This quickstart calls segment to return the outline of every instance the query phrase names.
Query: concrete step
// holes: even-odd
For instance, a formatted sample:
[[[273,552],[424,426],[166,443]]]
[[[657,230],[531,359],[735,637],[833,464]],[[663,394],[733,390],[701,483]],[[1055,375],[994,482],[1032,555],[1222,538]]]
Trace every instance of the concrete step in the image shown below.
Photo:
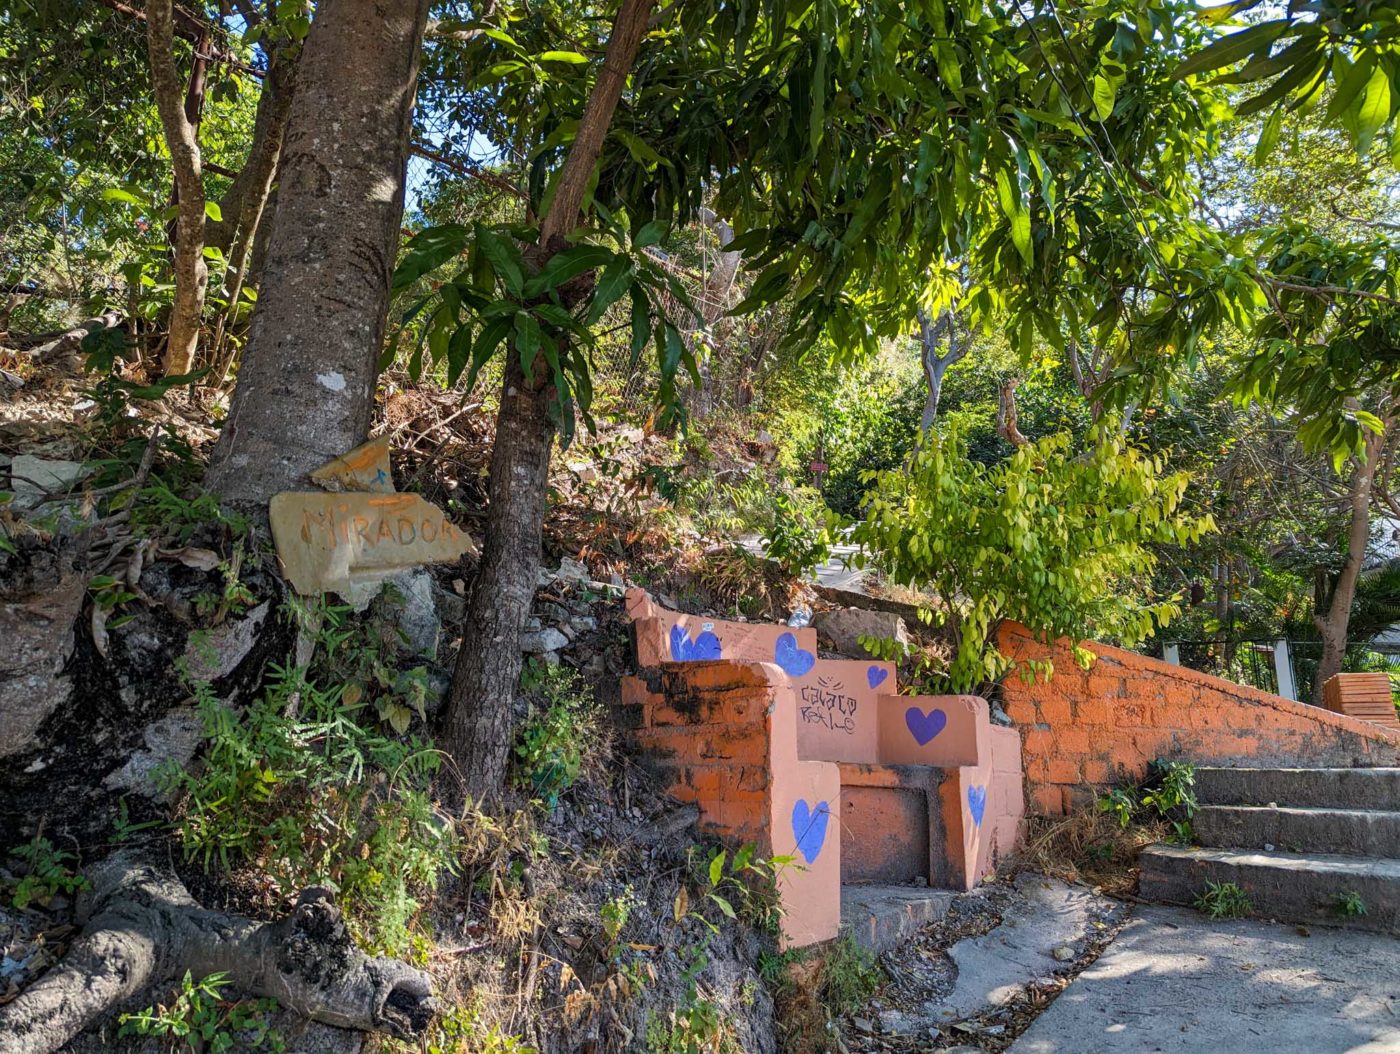
[[[953,891],[902,886],[847,884],[841,887],[841,929],[851,934],[856,943],[878,955],[912,936],[924,926],[943,917],[957,894]]]
[[[1283,806],[1209,805],[1200,808],[1192,821],[1196,839],[1203,846],[1261,850],[1270,846],[1283,851],[1323,852],[1400,859],[1400,811],[1317,808]]]
[[[1267,805],[1272,803],[1282,806],[1349,809],[1400,810],[1400,768],[1322,768],[1314,769],[1197,767],[1196,772],[1197,799],[1204,805]]]
[[[1143,899],[1190,906],[1205,889],[1207,881],[1236,883],[1250,895],[1255,917],[1332,924],[1400,934],[1400,860],[1319,853],[1307,854],[1153,845],[1140,855],[1141,873],[1139,891]],[[1368,913],[1358,918],[1345,918],[1337,909],[1337,896],[1352,891],[1363,899]]]

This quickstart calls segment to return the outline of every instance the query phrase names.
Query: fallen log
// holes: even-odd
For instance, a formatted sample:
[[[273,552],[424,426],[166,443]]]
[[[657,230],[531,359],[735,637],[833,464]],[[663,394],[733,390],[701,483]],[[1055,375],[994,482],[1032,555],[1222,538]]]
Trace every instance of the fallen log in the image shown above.
[[[428,975],[398,960],[368,956],[355,946],[327,889],[305,889],[290,915],[270,924],[201,908],[172,871],[121,850],[87,871],[92,888],[84,906],[85,927],[62,961],[10,1003],[0,1007],[0,1049],[10,1054],[53,1054],[94,1021],[149,985],[181,977],[187,970],[196,978],[223,971],[233,986],[250,996],[270,997],[307,1018],[335,1027],[411,1039],[422,1031],[438,1010]]]

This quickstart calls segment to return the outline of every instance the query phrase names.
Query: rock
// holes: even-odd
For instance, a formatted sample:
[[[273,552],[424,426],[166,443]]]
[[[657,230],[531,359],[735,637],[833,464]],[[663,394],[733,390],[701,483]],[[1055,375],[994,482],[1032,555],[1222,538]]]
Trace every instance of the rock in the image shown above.
[[[398,614],[397,624],[415,655],[435,659],[437,655],[441,631],[441,623],[438,615],[433,578],[425,569],[420,568],[393,576],[389,581],[403,597],[403,608]]]
[[[170,795],[159,795],[151,775],[167,762],[173,762],[181,768],[185,767],[194,756],[202,737],[202,724],[199,714],[192,709],[181,709],[173,711],[149,725],[143,732],[144,747],[133,752],[124,766],[109,774],[102,785],[117,794],[137,792],[155,800],[166,800]]]
[[[597,631],[598,626],[598,622],[596,618],[592,616],[575,616],[570,620],[573,628],[577,633]]]
[[[0,691],[0,759],[18,755],[38,746],[36,735],[44,721],[67,700],[72,686],[65,668],[74,648],[74,625],[81,611],[86,593],[86,582],[80,575],[65,576],[55,588],[35,596],[26,603],[0,603]]]
[[[463,590],[456,589],[461,580],[454,580],[453,590],[444,589],[433,581],[433,595],[438,619],[441,625],[455,627],[464,621],[466,614],[466,601]]]
[[[15,509],[32,509],[46,492],[65,492],[91,471],[79,462],[39,458],[31,455],[18,455],[13,458],[10,466],[11,478],[12,504]]]
[[[334,459],[310,474],[310,479],[331,492],[358,491],[381,493],[395,493],[389,458],[389,439],[387,435],[375,438]]]
[[[804,628],[811,624],[812,618],[812,613],[810,608],[804,607],[799,607],[792,612],[786,623],[789,627],[796,628]]]
[[[867,1034],[873,1033],[874,1029],[874,1023],[867,1019],[859,1017],[853,1017],[851,1021],[852,1025],[857,1031]]]
[[[187,641],[184,657],[189,680],[213,682],[234,671],[252,649],[270,608],[270,602],[265,601],[241,618],[228,620],[202,633],[191,633]],[[166,596],[167,605],[176,594],[172,592]]]
[[[588,582],[592,575],[584,563],[563,556],[559,567],[553,574],[553,579],[557,581]]]
[[[569,640],[564,634],[554,627],[549,627],[538,631],[523,634],[521,638],[521,647],[524,652],[530,654],[540,654],[550,652],[556,652],[568,646]]]
[[[850,658],[861,659],[873,656],[860,645],[858,638],[862,636],[892,640],[907,646],[909,638],[903,618],[893,613],[857,608],[841,608],[818,613],[811,622],[817,631],[819,643],[828,649]]]
[[[1061,962],[1072,962],[1076,957],[1074,949],[1067,945],[1062,945],[1053,949],[1052,955],[1055,960]]]

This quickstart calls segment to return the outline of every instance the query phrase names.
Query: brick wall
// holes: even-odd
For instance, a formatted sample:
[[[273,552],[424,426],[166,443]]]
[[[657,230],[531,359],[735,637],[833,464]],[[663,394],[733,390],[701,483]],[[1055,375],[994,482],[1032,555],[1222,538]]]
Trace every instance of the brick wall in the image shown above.
[[[1049,646],[1035,640],[1024,627],[1008,622],[998,632],[1000,650],[1017,659],[1053,659],[1054,676],[1027,686],[1015,672],[1002,685],[1003,705],[1022,735],[1023,762],[1030,812],[1056,816],[1091,798],[1098,787],[1124,779],[1141,779],[1149,762],[1158,757],[1228,765],[1279,765],[1302,767],[1393,765],[1400,763],[1400,738],[1374,725],[1106,645],[1089,645],[1099,658],[1087,672],[1076,665],[1066,641]]]

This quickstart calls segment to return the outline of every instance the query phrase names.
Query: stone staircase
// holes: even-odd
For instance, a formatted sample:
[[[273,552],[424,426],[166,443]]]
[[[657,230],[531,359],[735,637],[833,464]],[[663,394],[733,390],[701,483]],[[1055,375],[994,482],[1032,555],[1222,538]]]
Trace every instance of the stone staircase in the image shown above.
[[[1400,768],[1200,768],[1195,773],[1200,807],[1193,824],[1201,848],[1154,845],[1142,853],[1140,892],[1145,899],[1191,904],[1209,881],[1236,883],[1249,894],[1257,916],[1352,926],[1400,934]],[[1337,908],[1340,893],[1357,893],[1368,908],[1364,916],[1344,917]]]

